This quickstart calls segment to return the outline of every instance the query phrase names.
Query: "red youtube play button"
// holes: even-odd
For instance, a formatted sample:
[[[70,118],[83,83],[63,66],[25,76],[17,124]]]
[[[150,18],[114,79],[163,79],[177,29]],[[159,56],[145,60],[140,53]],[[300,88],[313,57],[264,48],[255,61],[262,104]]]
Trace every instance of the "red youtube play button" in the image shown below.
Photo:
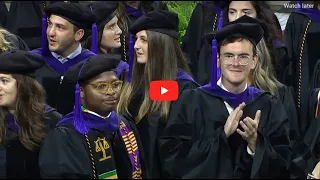
[[[163,80],[161,81],[152,81],[150,84],[150,98],[151,100],[160,101],[173,101],[178,99],[178,90],[179,92],[178,83],[175,81],[167,80]]]

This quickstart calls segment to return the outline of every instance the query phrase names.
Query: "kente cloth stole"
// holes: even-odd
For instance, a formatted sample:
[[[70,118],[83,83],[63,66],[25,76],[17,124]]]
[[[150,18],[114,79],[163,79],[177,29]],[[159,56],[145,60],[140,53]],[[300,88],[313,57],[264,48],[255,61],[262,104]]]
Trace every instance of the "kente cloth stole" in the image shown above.
[[[132,168],[132,179],[142,179],[142,173],[140,161],[139,151],[136,139],[134,134],[131,128],[128,126],[122,121],[120,121],[120,134],[125,145],[131,162]]]
[[[114,159],[114,155],[112,150],[112,146],[111,142],[114,142],[114,133],[108,133],[108,134],[100,132],[95,131],[91,131],[87,136],[86,141],[89,149],[91,162],[92,164],[92,171],[94,179],[118,179],[115,161]]]

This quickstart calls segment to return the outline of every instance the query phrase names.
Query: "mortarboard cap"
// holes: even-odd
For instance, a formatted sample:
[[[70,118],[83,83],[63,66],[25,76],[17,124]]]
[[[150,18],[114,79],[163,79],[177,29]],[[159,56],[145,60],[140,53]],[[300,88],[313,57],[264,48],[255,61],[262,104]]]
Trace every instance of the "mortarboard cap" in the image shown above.
[[[240,34],[247,38],[251,42],[255,45],[261,40],[264,35],[264,32],[262,27],[260,21],[257,20],[248,16],[244,15],[245,16],[242,16],[236,20],[228,23],[221,29],[217,31],[214,31],[205,35],[205,38],[211,43],[212,39],[216,39],[218,43],[225,39],[229,36],[233,34]]]
[[[48,17],[50,17],[52,13],[53,14],[61,17],[67,20],[76,26],[81,29],[86,29],[90,28],[93,23],[95,23],[96,19],[95,15],[92,13],[88,7],[80,3],[68,2],[58,2],[56,3],[50,4],[49,6],[45,8],[45,12]]]
[[[128,68],[126,65],[124,69],[121,65],[121,55],[115,54],[99,54],[95,56],[92,56],[70,68],[65,74],[64,78],[72,82],[77,82],[81,83],[101,73],[114,70],[118,76],[126,69]]]
[[[91,3],[91,6],[96,17],[96,23],[99,29],[103,28],[105,24],[106,24],[115,16],[114,12],[115,12],[119,5],[119,2],[115,1],[99,1]]]
[[[214,31],[205,35],[205,37],[212,46],[212,65],[211,80],[211,84],[212,86],[216,86],[217,81],[219,77],[218,78],[219,75],[217,65],[217,44],[224,40],[225,39],[229,36],[233,34],[240,34],[242,35],[249,40],[252,44],[257,45],[257,43],[261,40],[264,35],[264,32],[262,27],[260,21],[257,20],[248,16],[244,15],[236,20],[228,23],[221,29],[217,31]]]
[[[130,27],[129,30],[132,34],[136,34],[138,32],[142,30],[146,30],[155,31],[161,33],[166,34],[176,39],[178,39],[179,35],[179,19],[177,14],[176,13],[164,10],[155,10],[148,13],[146,13],[135,21]]]
[[[120,65],[121,67],[121,57],[120,55],[108,54],[101,54],[94,56],[90,57],[74,66],[66,72],[65,77],[66,79],[77,82],[75,88],[75,93],[74,116],[74,126],[77,131],[83,134],[87,134],[89,131],[89,127],[87,127],[82,115],[81,110],[81,106],[80,87],[79,83],[83,82],[101,73],[108,71],[115,70],[118,76],[117,68],[118,70]]]
[[[12,51],[0,54],[0,72],[5,72],[7,73],[20,74],[34,77],[33,76],[33,73],[38,69],[45,65],[45,60],[40,56],[36,54],[27,51],[19,50],[15,50],[13,51]]]

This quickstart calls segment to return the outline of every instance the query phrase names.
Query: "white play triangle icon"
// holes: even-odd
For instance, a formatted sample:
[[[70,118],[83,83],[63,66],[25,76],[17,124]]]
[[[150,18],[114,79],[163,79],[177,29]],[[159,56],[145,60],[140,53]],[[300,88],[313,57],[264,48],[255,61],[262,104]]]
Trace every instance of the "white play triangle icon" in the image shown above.
[[[162,95],[168,92],[169,91],[165,88],[161,87],[161,95]]]

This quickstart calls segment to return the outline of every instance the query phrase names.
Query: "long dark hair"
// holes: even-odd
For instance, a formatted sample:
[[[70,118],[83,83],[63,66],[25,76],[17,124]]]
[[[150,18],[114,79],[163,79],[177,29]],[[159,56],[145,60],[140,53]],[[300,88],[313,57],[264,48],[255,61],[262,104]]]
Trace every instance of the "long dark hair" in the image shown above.
[[[154,101],[150,100],[149,95],[149,85],[151,81],[156,80],[175,80],[178,68],[183,70],[190,74],[190,71],[186,60],[183,55],[179,42],[175,39],[167,35],[160,33],[152,31],[147,30],[148,54],[148,59],[146,64],[137,63],[136,57],[134,62],[132,79],[131,83],[125,85],[120,98],[117,109],[119,113],[131,113],[128,111],[128,107],[135,93],[136,89],[138,89],[141,84],[144,84],[145,91],[142,104],[139,109],[138,114],[135,118],[136,124],[144,117],[156,112],[160,114],[162,120],[166,121],[169,113],[170,102],[166,102]],[[161,56],[159,56],[158,52],[161,52]]]
[[[45,129],[45,118],[44,110],[46,95],[44,88],[38,83],[36,79],[26,76],[17,74],[13,74],[12,77],[16,80],[17,84],[17,93],[15,109],[15,118],[16,122],[20,128],[19,135],[20,140],[24,147],[30,150],[33,150],[39,148],[46,136]],[[5,119],[8,112],[5,108],[0,108],[0,143],[5,145],[8,141],[6,123]]]

